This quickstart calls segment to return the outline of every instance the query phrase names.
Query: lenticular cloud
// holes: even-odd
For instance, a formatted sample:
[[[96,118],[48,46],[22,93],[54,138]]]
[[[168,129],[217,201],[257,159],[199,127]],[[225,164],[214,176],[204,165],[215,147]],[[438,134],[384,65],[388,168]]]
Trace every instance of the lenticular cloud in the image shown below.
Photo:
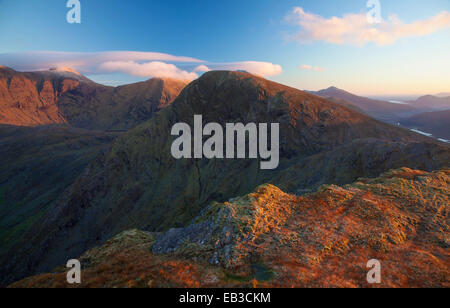
[[[138,77],[166,77],[189,80],[197,79],[198,74],[212,70],[244,70],[251,73],[267,77],[277,75],[282,73],[282,69],[280,65],[273,64],[269,62],[262,62],[250,61],[227,63],[213,63],[192,57],[178,56],[163,53],[153,52],[118,51],[94,52],[68,52],[46,51],[38,51],[34,52],[6,53],[0,55],[0,64],[11,67],[19,71],[27,71],[46,70],[50,68],[64,68],[69,67],[88,75],[111,73],[116,72]]]

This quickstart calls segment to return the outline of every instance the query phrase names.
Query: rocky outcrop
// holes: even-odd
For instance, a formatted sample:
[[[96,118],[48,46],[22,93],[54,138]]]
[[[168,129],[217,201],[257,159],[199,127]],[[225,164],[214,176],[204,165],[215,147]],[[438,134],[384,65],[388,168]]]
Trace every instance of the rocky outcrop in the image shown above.
[[[272,185],[262,185],[250,194],[221,203],[212,203],[187,227],[173,230],[160,234],[133,230],[119,234],[103,246],[92,249],[80,257],[84,266],[82,287],[288,287],[327,287],[331,288],[354,287],[374,287],[366,281],[368,260],[377,259],[381,264],[381,283],[375,287],[449,287],[448,251],[449,247],[449,216],[448,207],[450,192],[450,170],[441,170],[432,173],[404,168],[389,171],[374,179],[360,178],[355,183],[343,186],[325,185],[313,193],[301,196],[286,193]],[[69,287],[65,281],[65,268],[60,268],[53,273],[29,278],[12,285],[12,287]]]

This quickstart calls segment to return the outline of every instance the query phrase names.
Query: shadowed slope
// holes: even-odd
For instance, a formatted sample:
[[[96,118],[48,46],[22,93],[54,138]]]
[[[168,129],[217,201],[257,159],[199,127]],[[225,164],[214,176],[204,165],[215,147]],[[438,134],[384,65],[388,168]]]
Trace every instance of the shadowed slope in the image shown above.
[[[450,110],[445,110],[443,111],[439,111],[424,113],[405,119],[401,121],[402,125],[412,128],[417,129],[424,132],[433,134],[434,137],[450,140]]]
[[[367,262],[375,258],[381,262],[382,275],[380,287],[449,287],[448,213],[450,170],[443,170],[431,173],[404,168],[387,172],[376,179],[360,179],[355,183],[341,187],[333,185],[322,186],[317,192],[301,197],[285,193],[273,185],[261,185],[253,193],[209,206],[187,228],[173,229],[163,234],[142,232],[135,230],[122,233],[106,243],[85,253],[80,259],[84,265],[82,287],[332,287],[374,287],[366,282]],[[31,277],[12,285],[12,287],[67,287],[65,269],[60,267],[55,273]]]
[[[115,139],[117,134],[89,131],[67,127],[43,126],[34,128],[26,127],[0,126],[0,199],[0,264],[12,263],[16,262],[13,247],[26,244],[29,240],[26,234],[35,223],[40,224],[42,217],[53,210],[52,204],[62,192],[74,182],[91,161]],[[7,278],[11,273],[2,273],[2,277]]]

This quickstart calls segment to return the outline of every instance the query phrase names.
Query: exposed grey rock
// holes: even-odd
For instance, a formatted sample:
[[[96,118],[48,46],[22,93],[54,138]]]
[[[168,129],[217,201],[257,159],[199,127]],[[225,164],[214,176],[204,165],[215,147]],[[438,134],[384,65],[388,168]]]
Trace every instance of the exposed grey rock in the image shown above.
[[[234,241],[234,231],[231,222],[231,212],[228,208],[214,209],[211,205],[202,210],[199,216],[193,220],[193,223],[185,228],[171,229],[157,237],[155,244],[153,245],[152,252],[156,254],[167,254],[176,253],[185,245],[194,244],[205,248],[206,254],[205,256],[210,264],[215,265],[222,265],[227,266],[232,258],[232,254]],[[203,221],[197,223],[195,221]]]
[[[220,263],[219,261],[218,254],[219,253],[215,252],[209,261],[210,264],[214,265],[218,265]]]
[[[209,220],[201,223],[193,224],[185,228],[171,229],[167,232],[161,235],[156,241],[153,247],[152,251],[156,254],[165,254],[173,252],[179,249],[183,243],[189,242],[191,243],[195,243],[199,245],[204,245],[211,240],[212,233],[217,227],[215,223]]]

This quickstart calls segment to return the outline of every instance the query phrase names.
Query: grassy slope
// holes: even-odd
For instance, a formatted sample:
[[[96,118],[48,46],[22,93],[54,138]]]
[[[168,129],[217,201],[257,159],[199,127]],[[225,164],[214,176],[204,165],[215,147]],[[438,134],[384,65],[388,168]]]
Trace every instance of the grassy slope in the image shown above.
[[[449,287],[449,246],[448,205],[450,194],[450,169],[430,173],[403,168],[388,172],[375,179],[360,179],[355,183],[341,187],[333,185],[322,186],[317,192],[300,197],[288,194],[271,185],[263,185],[248,195],[212,205],[192,224],[197,224],[204,220],[216,221],[215,231],[205,235],[206,242],[191,242],[187,235],[179,249],[166,254],[155,254],[150,251],[159,240],[168,234],[148,233],[135,230],[122,233],[102,246],[90,250],[81,257],[83,264],[83,282],[79,287],[319,287],[371,287],[366,281],[367,261],[374,258],[378,259],[382,265],[382,287]],[[55,273],[35,276],[16,283],[11,287],[66,287],[64,268],[58,268]],[[224,253],[224,239],[231,237],[228,244],[231,248],[228,258]],[[220,262],[213,266],[208,260],[212,255],[218,255]],[[224,234],[221,229],[227,225],[233,226],[231,231]],[[188,228],[180,230],[181,234],[189,234]]]
[[[6,126],[0,126],[0,158],[2,162],[0,166],[0,256],[4,256],[14,245],[22,240],[22,236],[47,212],[53,202],[81,173],[90,161],[111,143],[116,135],[55,126],[32,128]]]

